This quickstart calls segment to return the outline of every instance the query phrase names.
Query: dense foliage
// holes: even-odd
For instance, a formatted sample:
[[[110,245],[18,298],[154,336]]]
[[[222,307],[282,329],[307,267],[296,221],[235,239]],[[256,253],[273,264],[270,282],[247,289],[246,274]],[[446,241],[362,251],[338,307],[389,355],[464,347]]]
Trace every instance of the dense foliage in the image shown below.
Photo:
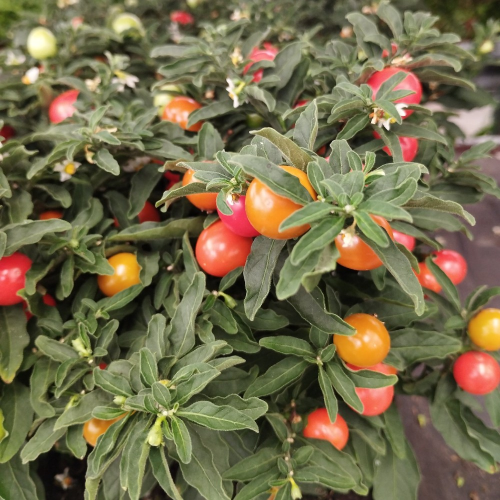
[[[401,13],[387,2],[357,11],[358,4],[336,6],[329,31],[327,2],[251,2],[237,9],[234,3],[193,1],[179,13],[178,2],[125,2],[130,14],[111,2],[59,0],[35,16],[20,16],[1,55],[0,108],[3,121],[0,174],[0,378],[0,497],[6,500],[45,498],[37,467],[51,448],[86,461],[86,499],[138,499],[157,487],[173,499],[287,499],[351,491],[380,500],[415,500],[420,474],[393,398],[394,394],[427,396],[434,425],[459,456],[492,473],[500,459],[500,435],[475,415],[480,404],[471,394],[485,394],[484,405],[495,428],[500,426],[499,311],[479,313],[500,288],[479,287],[462,304],[455,286],[465,277],[466,265],[459,255],[444,251],[434,236],[436,230],[468,232],[475,220],[461,205],[479,202],[485,194],[500,195],[494,180],[481,173],[476,163],[494,147],[489,141],[456,156],[454,142],[462,136],[445,111],[432,113],[424,104],[431,100],[459,110],[488,100],[464,75],[471,74],[478,59],[458,45],[459,37],[436,29],[437,18],[421,11]],[[71,481],[61,473],[61,488],[71,487]]]

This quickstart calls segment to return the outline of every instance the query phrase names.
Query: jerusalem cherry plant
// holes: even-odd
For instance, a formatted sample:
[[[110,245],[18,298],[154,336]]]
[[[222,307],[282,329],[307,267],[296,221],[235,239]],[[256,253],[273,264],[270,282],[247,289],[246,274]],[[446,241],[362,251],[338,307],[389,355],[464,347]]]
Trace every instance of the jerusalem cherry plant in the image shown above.
[[[415,500],[421,474],[398,411],[397,401],[411,394],[428,398],[433,424],[457,455],[493,473],[500,459],[500,435],[475,414],[482,404],[495,428],[500,427],[500,311],[485,307],[500,289],[480,287],[462,302],[456,287],[468,273],[464,257],[438,243],[436,230],[469,232],[474,219],[463,206],[500,193],[494,180],[481,173],[476,163],[494,148],[488,141],[457,156],[454,145],[460,134],[446,112],[432,112],[425,104],[441,95],[451,107],[475,88],[460,72],[475,59],[458,45],[458,36],[435,29],[437,18],[422,12],[401,12],[387,3],[325,21],[318,2],[294,2],[280,13],[279,2],[258,2],[241,10],[232,2],[199,2],[142,3],[128,13],[113,5],[92,9],[93,2],[50,2],[42,24],[31,15],[18,22],[20,32],[2,49],[0,183],[0,498],[45,499],[44,486],[55,482],[40,473],[57,452],[61,455],[57,484],[91,500],[155,498],[225,500],[323,498],[331,492],[352,492],[380,500]]]

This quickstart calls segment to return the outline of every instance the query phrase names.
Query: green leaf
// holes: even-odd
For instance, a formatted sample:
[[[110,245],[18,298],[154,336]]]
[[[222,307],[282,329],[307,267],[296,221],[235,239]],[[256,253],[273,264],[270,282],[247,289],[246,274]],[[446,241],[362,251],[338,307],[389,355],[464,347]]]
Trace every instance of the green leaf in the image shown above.
[[[425,263],[430,271],[434,276],[441,287],[447,296],[455,307],[458,314],[462,313],[461,312],[461,301],[459,296],[458,291],[445,272],[433,261],[432,257],[426,257]]]
[[[403,459],[406,457],[407,445],[407,439],[406,439],[402,420],[395,402],[393,402],[391,406],[384,412],[382,418],[384,419],[385,425],[384,431],[391,445],[392,450],[399,459]]]
[[[44,236],[50,233],[66,231],[71,229],[71,224],[65,221],[56,219],[52,219],[48,220],[26,221],[22,223],[8,227],[4,231],[7,236],[7,244],[5,248],[5,254],[10,255],[22,247],[28,245],[39,242]]]
[[[340,232],[343,229],[345,220],[344,217],[326,217],[303,236],[300,239],[291,252],[290,256],[292,264],[297,265],[307,258],[312,253],[323,248],[329,243],[331,243]]]
[[[289,357],[280,361],[268,369],[266,373],[257,378],[248,388],[245,393],[245,398],[252,397],[258,397],[276,393],[284,388],[299,378],[304,372],[306,368],[310,366],[306,361],[297,359],[293,357]]]
[[[137,216],[144,207],[145,203],[151,195],[153,190],[163,176],[162,172],[158,170],[158,165],[152,164],[148,164],[133,175],[131,182],[131,186],[129,198],[129,209],[127,215],[128,218],[133,218]]]
[[[282,222],[279,227],[280,231],[310,223],[323,218],[332,212],[332,206],[327,203],[316,201],[306,205],[293,213]]]
[[[276,105],[276,101],[272,94],[266,90],[258,86],[254,85],[250,85],[245,88],[245,94],[250,98],[250,102],[255,105],[256,103],[252,102],[252,100],[256,100],[262,102],[266,105],[268,112],[274,112]]]
[[[150,450],[149,460],[152,468],[153,474],[162,489],[174,500],[183,500],[172,477],[163,447],[152,447]]]
[[[155,357],[151,350],[145,347],[139,351],[140,355],[140,366],[141,380],[145,383],[147,387],[151,387],[158,379],[158,369]]]
[[[270,482],[279,478],[280,475],[277,469],[273,468],[256,477],[240,489],[234,498],[234,500],[253,500],[260,499],[263,494],[268,498],[269,492],[271,487]]]
[[[202,391],[214,378],[219,377],[220,371],[206,363],[199,363],[199,364],[187,366],[175,374],[173,381],[177,387],[175,401],[181,405],[185,403],[194,395]],[[183,380],[186,376],[188,380]],[[180,384],[176,381],[181,380]]]
[[[331,380],[321,365],[319,368],[319,384],[324,398],[325,406],[328,412],[329,417],[331,422],[335,422],[337,418],[338,410],[338,404],[337,399],[333,390]]]
[[[16,455],[11,460],[4,464],[0,464],[0,498],[7,500],[38,500],[39,498],[35,483],[30,473],[30,466],[22,464],[20,457]]]
[[[6,306],[0,307],[0,376],[4,383],[11,383],[14,379],[15,375],[23,360],[23,353],[24,349],[29,343],[29,337],[26,327],[26,316],[21,306]]]
[[[186,464],[190,462],[192,457],[192,444],[190,435],[188,429],[182,420],[173,416],[172,416],[170,420],[172,434],[177,453],[181,462]]]
[[[224,148],[224,144],[220,135],[213,125],[209,122],[205,122],[201,128],[198,134],[198,153],[200,157],[205,159],[212,160],[217,152]]]
[[[339,363],[333,361],[325,364],[325,369],[329,379],[334,388],[346,403],[355,410],[360,413],[363,411],[364,407],[360,399],[355,390],[355,385],[349,377],[344,371]]]
[[[244,459],[223,473],[224,480],[225,479],[242,482],[251,480],[265,473],[275,465],[277,460],[282,454],[282,453],[272,448],[262,448],[254,454]]]
[[[272,128],[264,128],[259,131],[251,132],[255,135],[263,137],[267,139],[272,143],[277,146],[289,163],[302,170],[306,169],[307,165],[312,159],[309,155],[298,146],[294,142],[280,134]]]
[[[195,319],[198,313],[202,301],[205,288],[205,273],[197,272],[194,276],[192,281],[182,299],[175,312],[170,325],[171,327],[169,338],[171,344],[172,354],[179,358],[189,352],[195,346]]]
[[[48,452],[54,446],[55,442],[65,434],[66,429],[62,429],[54,430],[54,426],[57,420],[56,418],[50,418],[52,419],[45,420],[37,430],[35,434],[28,442],[21,452],[21,458],[24,464],[25,463],[35,460],[40,454]]]
[[[445,145],[447,144],[445,137],[429,128],[423,127],[416,125],[407,123],[403,123],[397,127],[394,127],[393,131],[400,137],[411,137],[438,142]]]
[[[295,143],[302,147],[313,151],[318,131],[318,108],[315,100],[313,100],[300,115],[295,125],[293,136]]]
[[[41,352],[55,361],[64,362],[73,359],[75,360],[79,358],[78,354],[73,347],[62,342],[57,341],[48,337],[41,335],[35,341],[36,346],[40,349]]]
[[[268,349],[273,350],[282,354],[310,358],[315,358],[315,352],[308,342],[299,338],[288,336],[275,336],[273,337],[265,337],[259,340],[259,344]]]
[[[252,244],[251,252],[245,264],[244,273],[246,292],[244,303],[245,312],[248,318],[253,321],[267,296],[270,290],[272,276],[279,256],[286,242],[281,240],[277,240],[269,239],[262,236],[256,238]]]
[[[120,396],[131,396],[134,394],[129,382],[124,376],[113,373],[108,370],[94,370],[93,372],[96,385],[108,392]]]
[[[24,443],[33,420],[33,410],[30,404],[30,390],[19,382],[15,382],[4,386],[0,402],[0,411],[3,416],[3,429],[7,434],[0,441],[0,463],[5,463],[12,459]]]
[[[177,413],[178,416],[186,419],[213,430],[222,431],[229,431],[245,429],[250,429],[258,433],[258,426],[250,416],[230,406],[218,406],[208,401],[200,401],[181,409]]]
[[[417,500],[417,496],[420,479],[420,474],[414,454],[409,444],[406,442],[406,451],[404,459],[399,458],[389,446],[385,455],[378,458],[378,464],[375,469],[373,495],[375,500],[399,500],[404,499],[413,500]]]
[[[103,148],[103,149],[98,150],[96,154],[93,159],[98,166],[105,171],[117,176],[120,174],[120,167],[118,163],[108,150]]]
[[[216,456],[221,454],[222,450],[215,448],[209,448],[210,445],[199,436],[197,432],[190,432],[192,443],[192,458],[189,464],[179,463],[182,474],[186,482],[201,493],[206,500],[230,500],[230,496],[227,492],[221,475],[221,471],[216,467],[217,461]]]
[[[277,83],[273,85],[278,89],[284,88],[287,84],[292,76],[294,69],[300,62],[302,58],[302,54],[303,42],[296,42],[294,43],[288,43],[276,56],[274,60],[274,68],[272,68],[265,73],[265,77],[273,76],[278,78]]]
[[[353,138],[367,126],[370,122],[370,118],[367,113],[360,113],[350,118],[339,133],[337,135],[336,140],[348,140]]]

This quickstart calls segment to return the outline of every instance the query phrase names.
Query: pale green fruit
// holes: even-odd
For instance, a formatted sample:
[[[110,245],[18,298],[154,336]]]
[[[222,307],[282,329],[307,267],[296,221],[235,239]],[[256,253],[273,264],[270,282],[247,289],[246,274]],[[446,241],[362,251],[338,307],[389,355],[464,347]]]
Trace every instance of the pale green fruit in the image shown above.
[[[29,35],[27,41],[27,50],[30,55],[36,59],[41,60],[47,59],[53,57],[57,54],[57,42],[53,33],[48,29],[44,27],[37,27],[32,30]]]
[[[134,32],[142,35],[144,31],[142,23],[140,19],[136,15],[128,13],[123,13],[118,15],[113,19],[112,24],[112,28],[115,33],[121,34],[129,30],[133,30]]]

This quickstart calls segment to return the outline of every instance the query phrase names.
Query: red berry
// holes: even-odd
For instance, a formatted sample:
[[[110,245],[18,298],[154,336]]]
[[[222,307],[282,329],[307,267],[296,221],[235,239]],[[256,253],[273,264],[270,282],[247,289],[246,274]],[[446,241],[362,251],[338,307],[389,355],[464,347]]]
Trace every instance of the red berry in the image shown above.
[[[497,388],[500,382],[500,367],[496,360],[490,355],[486,353],[477,351],[470,351],[459,356],[454,365],[453,370],[454,377],[458,385],[466,392],[477,395],[483,395],[491,392]]]
[[[189,13],[188,12],[179,10],[180,11],[173,11],[170,15],[170,20],[177,23],[182,25],[186,25],[194,23],[194,17]]]
[[[23,254],[16,252],[10,256],[4,257],[0,259],[0,306],[7,306],[17,304],[22,302],[23,298],[17,295],[20,290],[24,289],[26,276],[27,271],[31,268],[32,262],[30,258]]]
[[[65,92],[64,92],[54,99],[50,105],[48,113],[49,119],[52,123],[57,124],[72,116],[76,110],[74,106],[79,94],[79,90],[70,90]]]

